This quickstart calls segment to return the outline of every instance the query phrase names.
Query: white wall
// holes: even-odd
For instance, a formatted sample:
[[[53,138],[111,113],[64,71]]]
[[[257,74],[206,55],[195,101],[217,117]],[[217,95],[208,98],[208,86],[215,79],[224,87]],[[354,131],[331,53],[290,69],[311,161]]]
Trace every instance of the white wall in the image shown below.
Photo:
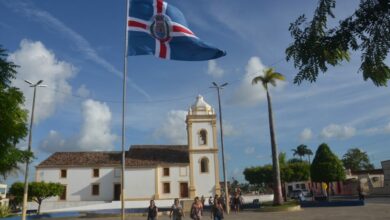
[[[161,167],[158,169],[158,173],[160,180],[159,187],[160,191],[159,196],[160,194],[160,199],[173,198],[180,198],[180,182],[186,182],[189,188],[189,167],[187,166],[171,166],[169,167],[170,171],[169,176],[163,176],[163,168],[165,167]],[[170,193],[163,193],[163,183],[165,182],[169,182],[170,184]],[[181,168],[185,170],[185,175],[180,175],[180,170]]]
[[[214,154],[212,153],[192,153],[191,155],[193,160],[194,178],[194,184],[196,188],[196,196],[202,196],[202,195],[206,197],[213,196],[215,192],[215,175],[214,158]],[[209,172],[207,173],[201,173],[200,170],[200,161],[202,157],[207,157],[209,161]]]
[[[99,177],[93,177],[93,168],[67,168],[67,178],[60,178],[60,168],[41,168],[37,170],[37,181],[53,182],[57,182],[66,185],[67,190],[66,201],[108,201],[113,200],[114,192],[114,183],[120,183],[120,176],[116,177],[114,174],[114,168],[99,168]],[[100,191],[98,196],[92,196],[92,184],[97,183],[100,185]],[[50,200],[58,200],[58,198],[53,198]]]
[[[150,199],[154,196],[155,192],[155,168],[126,168],[125,179],[125,198],[128,199]]]

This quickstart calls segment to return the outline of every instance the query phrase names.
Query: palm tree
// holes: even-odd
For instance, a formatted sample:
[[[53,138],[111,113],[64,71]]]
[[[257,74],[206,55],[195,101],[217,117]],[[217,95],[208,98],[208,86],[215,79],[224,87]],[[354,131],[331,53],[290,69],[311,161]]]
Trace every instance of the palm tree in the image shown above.
[[[310,156],[314,154],[313,153],[306,145],[302,144],[298,146],[297,145],[296,149],[292,149],[293,153],[294,151],[293,156],[294,156],[298,155],[302,161],[302,158],[306,155],[308,155],[308,161],[310,165]]]
[[[298,146],[297,145],[296,149],[292,149],[293,153],[294,151],[293,156],[294,156],[298,155],[302,161],[302,157],[306,155],[307,150],[307,146],[302,144]]]
[[[305,152],[306,155],[308,155],[308,161],[310,165],[311,163],[310,156],[314,154],[313,153],[311,149],[307,148]]]
[[[273,183],[274,191],[274,202],[273,200],[274,205],[281,205],[283,202],[282,190],[281,188],[280,167],[278,157],[278,151],[277,147],[275,131],[274,132],[273,115],[272,109],[271,98],[268,88],[268,84],[271,84],[272,86],[276,86],[276,80],[285,80],[285,77],[280,73],[274,72],[273,68],[268,68],[270,69],[265,70],[263,75],[255,77],[252,81],[252,85],[256,84],[260,81],[266,91],[267,96],[268,108],[269,121],[270,135],[272,152],[273,170],[273,177],[274,185]]]

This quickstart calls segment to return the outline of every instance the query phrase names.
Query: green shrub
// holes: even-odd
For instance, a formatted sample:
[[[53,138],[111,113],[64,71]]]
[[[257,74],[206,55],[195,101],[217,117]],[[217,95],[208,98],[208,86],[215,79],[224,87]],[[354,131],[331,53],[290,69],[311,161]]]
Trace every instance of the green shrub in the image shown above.
[[[0,204],[0,218],[4,218],[10,215],[10,211],[9,207],[4,205],[2,207]]]

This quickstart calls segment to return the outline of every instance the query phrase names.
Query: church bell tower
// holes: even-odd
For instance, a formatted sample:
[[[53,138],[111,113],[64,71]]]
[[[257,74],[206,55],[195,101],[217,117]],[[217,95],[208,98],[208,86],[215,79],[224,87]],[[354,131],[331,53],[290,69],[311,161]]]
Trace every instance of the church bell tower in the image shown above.
[[[216,194],[220,195],[219,167],[218,154],[216,120],[216,115],[214,109],[209,104],[205,102],[202,96],[198,95],[194,104],[190,108],[186,118],[188,139],[190,170],[190,181],[189,192],[190,198],[194,198],[196,196],[203,196],[208,197]]]

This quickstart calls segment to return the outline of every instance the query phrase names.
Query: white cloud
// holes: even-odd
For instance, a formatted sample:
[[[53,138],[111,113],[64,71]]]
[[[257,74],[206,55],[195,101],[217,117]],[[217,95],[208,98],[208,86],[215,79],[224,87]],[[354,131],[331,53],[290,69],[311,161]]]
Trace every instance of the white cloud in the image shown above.
[[[54,130],[50,130],[49,134],[48,135],[45,139],[41,141],[39,148],[44,151],[52,153],[52,152],[65,151],[76,151],[79,149],[77,145],[77,140],[76,138],[66,139],[62,137],[60,133]]]
[[[313,135],[313,133],[311,129],[309,128],[305,128],[300,134],[300,140],[303,141],[307,141],[311,139]]]
[[[90,94],[90,92],[84,84],[82,84],[77,90],[76,92],[77,94],[78,95],[85,98],[89,96]]]
[[[322,130],[320,134],[320,137],[329,139],[330,138],[335,138],[346,139],[351,137],[355,135],[356,134],[356,130],[354,127],[350,126],[341,125],[335,124],[331,124],[322,129]]]
[[[3,2],[6,6],[17,12],[21,13],[26,16],[38,22],[46,27],[50,28],[58,32],[62,35],[67,38],[75,44],[77,48],[78,52],[80,52],[88,59],[107,70],[109,72],[121,78],[123,77],[123,73],[110,63],[104,58],[100,56],[94,48],[85,38],[48,12],[44,10],[38,8],[34,6],[32,2],[28,2],[20,1],[12,0],[14,1],[7,1]],[[140,87],[131,79],[127,77],[129,85],[135,90],[150,100],[150,97],[148,93]]]
[[[154,135],[155,138],[161,138],[173,144],[187,144],[187,136],[185,120],[186,119],[187,111],[179,110],[173,110],[169,111],[166,119],[163,123],[159,128],[155,130]]]
[[[244,151],[245,154],[250,155],[254,153],[255,152],[255,148],[253,147],[246,147]]]
[[[82,112],[84,120],[79,134],[69,138],[65,138],[58,132],[54,130],[50,131],[48,136],[40,143],[40,148],[45,151],[49,152],[64,151],[91,151],[112,150],[114,147],[114,143],[118,138],[116,134],[112,134],[110,126],[112,118],[111,112],[108,106],[104,103],[103,103],[89,99],[82,103]]]
[[[208,68],[207,73],[215,78],[218,78],[223,76],[224,72],[224,70],[220,67],[218,66],[216,61],[214,60],[209,60],[208,64]]]
[[[83,126],[81,130],[81,137],[79,141],[79,146],[90,149],[93,148],[97,150],[106,149],[113,149],[114,146],[113,143],[116,139],[116,135],[111,134],[110,123],[111,123],[112,115],[110,110],[107,104],[89,99],[83,103],[82,109],[83,111],[84,122]]]
[[[26,83],[22,80],[27,80],[33,83],[43,80],[43,84],[49,85],[46,87],[38,87],[37,90],[34,118],[34,122],[37,123],[51,116],[55,112],[56,106],[64,102],[72,93],[72,88],[68,81],[71,78],[75,75],[76,69],[70,64],[66,62],[58,60],[53,52],[49,51],[40,41],[34,42],[27,40],[22,40],[20,44],[20,49],[10,54],[9,59],[11,61],[18,65],[17,71],[19,80],[14,80],[13,85],[20,88],[26,96],[25,108],[30,112],[32,104],[33,94],[33,89]]]
[[[239,86],[234,92],[232,96],[229,101],[230,103],[249,106],[254,105],[266,99],[266,93],[264,89],[261,84],[252,85],[252,81],[255,76],[263,75],[263,71],[268,68],[260,61],[262,60],[258,57],[255,56],[250,58],[247,64],[246,68],[246,72]],[[280,90],[284,88],[285,82],[277,81],[276,90]]]

